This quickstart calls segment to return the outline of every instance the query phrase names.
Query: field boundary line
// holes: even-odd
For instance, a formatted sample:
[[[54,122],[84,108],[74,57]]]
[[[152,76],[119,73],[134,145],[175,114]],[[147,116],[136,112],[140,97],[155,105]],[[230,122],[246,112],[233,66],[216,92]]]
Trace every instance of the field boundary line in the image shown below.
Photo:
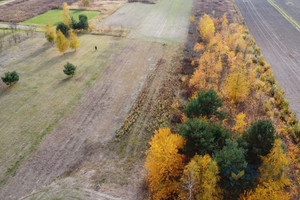
[[[288,14],[279,6],[272,0],[266,0],[284,17],[288,22],[291,22],[289,23],[300,32],[300,24]]]

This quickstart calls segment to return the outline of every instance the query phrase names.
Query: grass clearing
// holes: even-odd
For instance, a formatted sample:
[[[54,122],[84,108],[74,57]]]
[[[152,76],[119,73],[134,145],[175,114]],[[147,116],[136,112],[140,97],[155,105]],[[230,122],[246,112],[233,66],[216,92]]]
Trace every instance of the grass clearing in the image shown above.
[[[28,25],[47,25],[48,23],[52,25],[56,25],[60,22],[62,21],[61,12],[63,10],[59,9],[54,9],[56,10],[51,10],[41,15],[39,15],[23,22],[19,24]],[[99,12],[97,11],[76,10],[75,10],[70,10],[71,15],[78,21],[79,15],[86,15],[88,18],[90,20],[99,15]]]
[[[11,48],[0,54],[0,77],[6,72],[16,70],[20,76],[20,81],[15,85],[8,89],[2,82],[0,85],[0,158],[1,162],[0,171],[0,180],[4,180],[9,173],[13,173],[20,163],[39,143],[42,139],[55,125],[59,120],[80,98],[83,92],[96,78],[107,65],[114,54],[124,44],[111,37],[107,37],[91,35],[84,35],[79,37],[81,47],[75,52],[70,50],[63,54],[59,53],[56,47],[46,42],[43,34],[33,39],[29,39]],[[63,72],[63,65],[70,62],[78,67],[73,78],[68,78]],[[94,44],[99,47],[98,51],[94,51]]]

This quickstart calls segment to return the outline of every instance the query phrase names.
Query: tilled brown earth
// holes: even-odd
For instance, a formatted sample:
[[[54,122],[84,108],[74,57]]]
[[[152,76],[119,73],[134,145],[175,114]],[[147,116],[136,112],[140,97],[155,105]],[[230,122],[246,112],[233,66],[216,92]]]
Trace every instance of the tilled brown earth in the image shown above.
[[[7,22],[21,22],[48,11],[52,9],[61,7],[64,1],[65,2],[69,4],[71,4],[77,1],[78,0],[24,0],[16,0],[9,3],[0,6],[0,21]]]
[[[289,100],[291,109],[299,116],[300,114],[300,80],[299,76],[300,72],[300,32],[295,29],[278,11],[269,4],[267,0],[235,0],[240,10],[251,33],[254,37],[257,43],[261,48],[263,54],[266,60],[271,66],[276,80],[285,91],[287,99]]]
[[[76,169],[89,154],[90,144],[96,143],[104,146],[114,138],[116,129],[120,126],[134,103],[148,75],[154,68],[162,55],[163,49],[162,44],[130,40],[126,40],[126,43],[119,55],[116,55],[116,59],[110,64],[100,76],[96,84],[84,94],[78,105],[75,106],[73,111],[63,118],[55,130],[47,135],[31,157],[22,165],[14,176],[9,179],[7,183],[1,190],[0,199],[14,199],[26,196],[42,185],[49,183],[54,179]]]

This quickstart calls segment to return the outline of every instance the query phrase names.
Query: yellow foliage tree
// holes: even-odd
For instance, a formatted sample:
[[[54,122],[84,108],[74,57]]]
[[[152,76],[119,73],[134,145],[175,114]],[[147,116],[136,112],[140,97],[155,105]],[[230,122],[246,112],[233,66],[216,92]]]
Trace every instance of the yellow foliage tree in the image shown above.
[[[178,153],[178,149],[184,148],[185,141],[181,136],[176,134],[172,134],[169,128],[161,129],[157,130],[149,143],[151,147],[146,152],[147,156],[145,166],[148,172],[148,178],[150,189],[153,194],[153,199],[171,199],[175,196],[178,191],[178,184],[176,180],[182,173],[184,165],[184,155]]]
[[[236,132],[240,135],[241,135],[245,128],[246,124],[245,120],[244,120],[246,116],[242,111],[241,113],[239,113],[236,117],[235,121],[236,123],[233,129]]]
[[[271,181],[283,188],[284,187],[288,185],[289,185],[290,181],[288,177],[287,176],[289,169],[289,160],[287,156],[281,146],[283,144],[282,143],[281,139],[276,139],[274,143],[273,147],[268,155],[264,156],[262,159],[263,161],[262,168],[260,168],[260,172],[262,175],[262,179],[261,177],[260,181],[265,182]]]
[[[59,51],[61,52],[65,52],[69,46],[69,42],[68,41],[64,35],[59,29],[58,31],[56,41],[56,45]]]
[[[90,5],[90,0],[81,0],[82,5],[86,7]]]
[[[221,57],[216,56],[215,52],[205,51],[204,53],[199,60],[199,65],[194,73],[191,78],[189,84],[197,90],[201,89],[202,88],[207,90],[211,88],[212,87],[216,90],[218,85],[220,74],[221,76],[220,72],[222,71],[222,66]]]
[[[53,28],[50,24],[47,24],[45,32],[45,36],[48,42],[52,43],[55,42],[56,38],[56,34],[54,26]]]
[[[234,103],[238,103],[243,101],[246,99],[250,89],[250,85],[247,79],[247,77],[246,73],[242,70],[240,69],[236,69],[230,74],[229,75],[226,80],[224,90],[224,95],[228,98]]]
[[[63,23],[69,27],[71,27],[72,23],[72,22],[69,9],[68,5],[65,1],[63,4],[63,10],[61,12],[63,20]]]
[[[209,42],[210,40],[214,35],[215,31],[215,27],[214,22],[210,17],[209,15],[205,14],[204,15],[200,20],[200,23],[198,25],[198,30],[200,31],[200,35],[202,39],[206,42]]]
[[[70,33],[69,31],[70,37],[69,39],[70,45],[69,44],[70,48],[75,49],[76,52],[76,49],[80,47],[80,44],[78,38],[75,33],[71,30]]]
[[[256,190],[245,191],[244,194],[241,195],[240,200],[287,200],[289,199],[289,195],[280,187],[274,183],[267,182],[263,184],[259,184],[255,189]]]
[[[289,195],[284,190],[285,187],[290,184],[290,180],[288,179],[287,175],[289,168],[289,160],[287,156],[281,146],[282,144],[281,139],[276,139],[272,148],[269,154],[263,157],[263,163],[259,170],[262,178],[259,179],[259,184],[257,188],[253,191],[247,191],[241,196],[240,200],[259,200],[264,199],[281,200],[285,200],[289,199]]]
[[[213,200],[222,199],[221,190],[217,185],[220,178],[217,173],[219,173],[218,168],[216,161],[213,161],[211,157],[207,154],[208,155],[200,156],[196,155],[185,168],[182,177],[180,181],[181,185],[181,191],[179,197],[183,200]]]

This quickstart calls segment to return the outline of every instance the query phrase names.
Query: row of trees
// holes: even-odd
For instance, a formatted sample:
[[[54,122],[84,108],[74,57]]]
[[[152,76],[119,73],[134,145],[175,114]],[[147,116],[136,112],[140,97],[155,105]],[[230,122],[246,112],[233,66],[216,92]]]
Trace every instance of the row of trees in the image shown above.
[[[197,98],[189,103],[184,111],[186,115],[193,118],[187,118],[184,124],[179,125],[180,134],[172,134],[169,128],[156,130],[150,142],[150,149],[146,152],[147,156],[145,166],[148,171],[148,179],[150,188],[154,199],[197,199],[201,200],[210,199],[261,199],[262,197],[280,199],[287,199],[288,195],[284,193],[284,187],[290,183],[287,177],[289,162],[284,150],[281,140],[277,135],[272,122],[265,120],[259,120],[252,123],[249,129],[245,130],[241,136],[223,128],[220,124],[211,122],[208,118],[218,116],[218,108],[222,106],[222,101],[212,88],[208,91],[201,90],[198,94]]]
[[[46,27],[45,36],[47,40],[51,43],[56,42],[57,49],[61,52],[65,52],[68,48],[69,47],[76,50],[76,49],[80,47],[80,44],[77,36],[75,32],[75,30],[87,30],[89,27],[88,20],[87,16],[83,15],[79,15],[79,22],[76,21],[70,14],[69,8],[66,2],[63,5],[63,9],[61,13],[62,15],[62,22],[57,25],[56,29],[55,31],[55,27],[54,27],[49,24]]]
[[[289,157],[286,153],[286,147],[278,135],[272,122],[268,120],[256,120],[247,126],[245,113],[241,112],[235,116],[234,123],[225,129],[223,124],[227,121],[233,121],[224,108],[224,104],[236,108],[249,99],[258,85],[257,76],[257,63],[264,62],[259,59],[260,50],[255,47],[245,28],[234,23],[229,24],[226,15],[219,19],[214,19],[207,15],[203,15],[198,25],[199,35],[199,42],[195,45],[194,50],[199,53],[200,57],[192,62],[195,70],[191,78],[187,79],[189,88],[192,92],[192,97],[184,110],[183,123],[178,126],[178,134],[173,134],[169,128],[156,130],[150,142],[150,148],[146,153],[147,157],[145,166],[148,172],[148,180],[152,198],[157,199],[255,199],[288,199],[290,195],[285,192],[285,188],[291,184],[288,176],[290,161]]]

